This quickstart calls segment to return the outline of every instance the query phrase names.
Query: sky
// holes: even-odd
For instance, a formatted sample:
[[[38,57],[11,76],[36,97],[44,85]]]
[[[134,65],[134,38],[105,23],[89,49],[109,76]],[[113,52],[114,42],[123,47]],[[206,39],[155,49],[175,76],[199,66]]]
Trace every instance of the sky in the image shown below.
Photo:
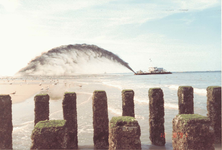
[[[0,76],[3,75],[11,76],[24,67],[34,58],[51,49],[62,45],[75,44],[93,44],[116,54],[130,65],[133,70],[148,70],[149,67],[162,67],[169,71],[206,71],[221,70],[221,0],[167,0],[101,0],[52,0],[0,0]]]

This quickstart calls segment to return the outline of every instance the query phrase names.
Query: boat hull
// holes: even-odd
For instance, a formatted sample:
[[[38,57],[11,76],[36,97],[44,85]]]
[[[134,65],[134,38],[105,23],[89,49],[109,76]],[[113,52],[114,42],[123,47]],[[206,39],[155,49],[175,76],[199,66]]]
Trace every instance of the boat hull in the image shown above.
[[[172,74],[172,72],[162,72],[160,73],[135,73],[135,75],[152,75],[165,74]]]

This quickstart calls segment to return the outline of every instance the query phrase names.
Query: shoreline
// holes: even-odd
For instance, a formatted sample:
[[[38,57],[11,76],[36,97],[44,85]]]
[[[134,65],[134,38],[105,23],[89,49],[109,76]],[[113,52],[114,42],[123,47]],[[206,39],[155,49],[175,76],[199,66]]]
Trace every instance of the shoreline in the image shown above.
[[[121,91],[124,87],[121,83],[121,88],[117,87],[118,85],[115,81],[111,84],[103,84],[112,81],[98,78],[94,78],[97,80],[91,80],[91,78],[83,77],[85,78],[73,79],[65,79],[61,78],[57,80],[58,79],[52,79],[59,83],[54,85],[54,82],[50,82],[51,79],[47,79],[43,82],[41,86],[39,84],[43,81],[40,79],[36,80],[28,79],[25,84],[24,81],[20,80],[14,81],[10,86],[10,82],[0,82],[1,93],[6,94],[2,91],[14,92],[13,86],[17,90],[15,94],[11,96],[13,105],[12,106],[14,109],[16,106],[17,111],[13,110],[13,125],[14,123],[13,132],[14,135],[13,140],[16,144],[13,144],[15,149],[25,149],[29,148],[30,142],[31,133],[34,128],[34,118],[34,96],[39,93],[45,91],[41,91],[41,88],[50,86],[48,92],[54,93],[54,100],[52,100],[50,95],[50,120],[55,119],[63,119],[62,106],[62,97],[65,91],[70,92],[75,92],[77,95],[77,108],[78,128],[79,136],[78,134],[79,145],[79,149],[81,149],[93,147],[93,138],[92,115],[92,104],[91,97],[94,90],[102,90],[106,91],[108,100],[109,112],[109,120],[114,116],[120,116],[122,112],[122,108]],[[142,146],[142,149],[160,149],[172,150],[172,119],[177,113],[178,115],[178,110],[173,107],[165,107],[165,119],[166,145],[163,147],[159,147],[151,144],[151,142],[149,139],[149,115],[147,90],[149,89],[149,86],[144,86],[141,92],[140,83],[136,87],[135,83],[134,85],[129,85],[129,88],[132,88],[136,94],[134,98],[135,104],[135,111],[136,117],[140,125],[141,129],[141,136],[140,138]],[[164,97],[166,104],[173,104],[177,101],[176,90],[167,86],[163,87],[165,96]],[[203,109],[196,105],[197,109],[195,109],[196,113],[204,113],[206,109],[202,110]],[[198,101],[202,97],[197,95],[194,100]],[[215,145],[215,150],[220,149],[220,145]],[[127,78],[134,78],[132,75]],[[116,87],[111,85],[117,85]],[[22,84],[20,87],[20,82]],[[15,98],[20,98],[19,100]]]

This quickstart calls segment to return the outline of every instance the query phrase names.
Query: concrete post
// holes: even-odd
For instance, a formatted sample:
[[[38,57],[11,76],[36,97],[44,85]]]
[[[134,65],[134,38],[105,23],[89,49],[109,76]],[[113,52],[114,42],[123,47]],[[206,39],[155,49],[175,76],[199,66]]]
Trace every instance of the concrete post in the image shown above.
[[[76,93],[72,92],[68,93],[65,93],[64,98],[62,103],[63,105],[63,114],[64,120],[68,121],[66,123],[68,128],[70,140],[70,145],[68,145],[68,148],[73,149],[77,149],[78,147],[78,142],[77,131],[78,133],[77,126],[77,119],[76,102]]]
[[[34,98],[35,104],[35,110],[34,108],[35,114],[35,118],[34,122],[35,126],[39,121],[49,120],[49,95],[47,94],[38,94],[40,95],[36,95]]]
[[[202,116],[197,114],[179,114],[174,118],[172,122],[173,126],[172,140],[173,150],[214,150],[214,146],[213,145],[214,141],[214,137],[213,130],[210,126],[210,119],[207,117]]]
[[[94,91],[92,100],[93,114],[93,122],[94,134],[93,139],[95,148],[98,149],[103,149],[108,148],[108,131],[109,133],[108,126],[109,121],[108,118],[107,102],[107,98],[106,93],[105,91]]]
[[[209,86],[207,89],[207,103],[208,117],[209,117],[211,121],[211,125],[214,129],[215,139],[215,143],[221,143],[221,111],[221,87],[217,86]]]
[[[135,149],[140,150],[141,148],[140,134],[141,135],[140,127],[137,121],[134,117],[126,116],[122,116],[120,117],[113,117],[110,122],[109,131],[109,150],[123,149],[127,149],[127,150],[131,149]]]
[[[161,146],[165,145],[164,122],[164,105],[163,92],[161,88],[151,88],[148,93],[149,97],[149,125],[150,139],[152,143],[152,144],[156,145]]]
[[[134,91],[132,90],[123,90],[122,93],[122,116],[130,116],[135,117],[134,110]]]
[[[0,149],[12,149],[12,132],[13,128],[12,123],[12,104],[11,97],[8,95],[0,95]]]
[[[179,114],[192,114],[194,113],[193,100],[193,87],[189,86],[180,86],[178,89],[178,100],[179,110]]]

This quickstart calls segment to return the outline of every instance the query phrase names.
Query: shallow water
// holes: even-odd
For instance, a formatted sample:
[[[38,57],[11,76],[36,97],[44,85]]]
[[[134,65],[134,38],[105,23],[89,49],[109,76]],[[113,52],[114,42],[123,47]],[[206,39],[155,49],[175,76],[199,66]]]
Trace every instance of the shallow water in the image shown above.
[[[58,81],[58,90],[65,85],[67,91],[77,92],[77,108],[78,130],[78,143],[80,148],[92,148],[93,142],[92,108],[92,94],[94,90],[105,90],[107,95],[109,120],[114,116],[121,116],[122,112],[122,108],[121,91],[124,89],[133,89],[135,93],[134,99],[135,105],[135,114],[141,128],[141,141],[143,149],[172,149],[172,120],[178,113],[178,105],[177,90],[179,86],[188,85],[193,86],[194,90],[194,113],[206,116],[207,115],[206,100],[207,102],[206,93],[206,88],[209,86],[216,85],[221,86],[221,72],[207,72],[203,73],[176,73],[169,75],[160,75],[138,76],[130,74],[114,74],[73,76],[67,77],[54,77],[54,79]],[[13,118],[13,149],[29,149],[31,145],[31,133],[34,127],[34,96],[21,103],[12,104]],[[149,110],[148,89],[155,87],[161,87],[164,93],[165,123],[166,144],[164,147],[160,147],[152,145],[149,139]],[[62,104],[62,98],[55,100],[50,100],[50,119],[63,119]],[[53,78],[43,77],[35,77],[39,80],[40,78],[45,80],[46,83]],[[31,80],[29,77],[27,80]],[[56,89],[54,92],[57,93]]]

